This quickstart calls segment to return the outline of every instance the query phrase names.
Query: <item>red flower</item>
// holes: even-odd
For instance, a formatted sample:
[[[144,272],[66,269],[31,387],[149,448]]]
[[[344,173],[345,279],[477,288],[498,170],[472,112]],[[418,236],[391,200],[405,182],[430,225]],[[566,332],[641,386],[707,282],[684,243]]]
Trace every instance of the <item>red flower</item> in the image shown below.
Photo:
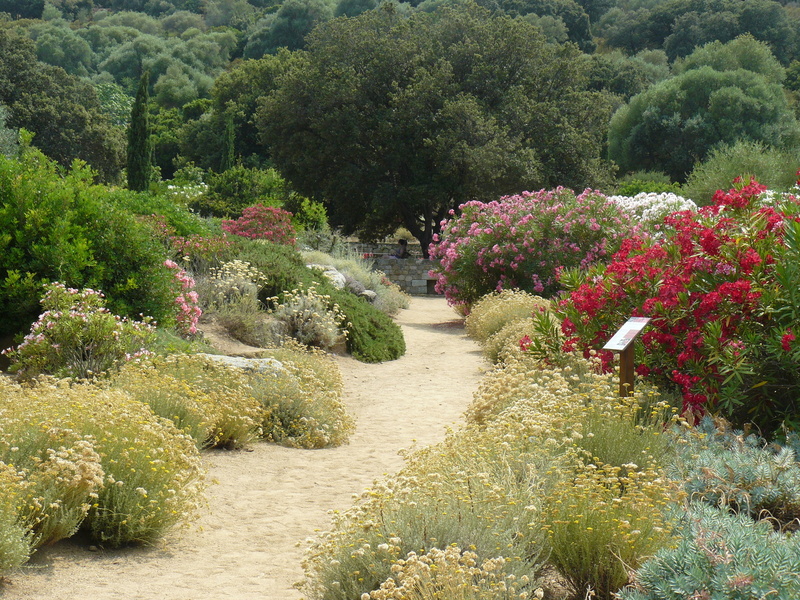
[[[531,339],[528,335],[524,335],[519,341],[520,350],[524,352],[527,352],[530,347],[532,343]]]
[[[795,333],[794,335],[791,329],[792,328],[788,328],[786,333],[782,336],[781,341],[781,345],[784,351],[788,352],[791,351],[791,344],[796,338]]]

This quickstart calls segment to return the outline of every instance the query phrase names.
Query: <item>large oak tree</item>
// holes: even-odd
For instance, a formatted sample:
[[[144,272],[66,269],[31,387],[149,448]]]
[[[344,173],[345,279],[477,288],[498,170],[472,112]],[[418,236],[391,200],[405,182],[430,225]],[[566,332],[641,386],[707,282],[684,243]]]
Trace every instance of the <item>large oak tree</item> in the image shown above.
[[[599,158],[609,110],[604,94],[587,91],[586,62],[574,46],[548,45],[537,28],[520,19],[494,15],[472,4],[404,17],[388,6],[351,18],[336,19],[317,28],[308,39],[308,51],[295,53],[293,65],[278,77],[275,89],[262,100],[255,121],[276,166],[299,193],[326,202],[332,223],[368,239],[382,236],[403,224],[426,248],[449,211],[472,199],[495,199],[500,195],[558,185],[580,187],[600,184],[608,175],[607,165]]]

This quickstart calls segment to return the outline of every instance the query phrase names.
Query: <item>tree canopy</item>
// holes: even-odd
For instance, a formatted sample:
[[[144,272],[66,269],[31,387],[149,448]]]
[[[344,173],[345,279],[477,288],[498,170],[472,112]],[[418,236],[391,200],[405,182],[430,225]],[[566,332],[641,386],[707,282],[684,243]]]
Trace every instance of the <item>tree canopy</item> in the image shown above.
[[[714,43],[698,50],[685,61],[679,74],[652,87],[634,97],[614,114],[609,127],[609,155],[624,171],[662,169],[675,181],[684,181],[695,163],[703,160],[714,147],[742,140],[758,141],[774,147],[790,147],[800,142],[800,128],[780,83],[782,68],[761,52],[763,45],[752,38],[744,38],[725,44]],[[746,65],[759,71],[747,70]]]
[[[598,184],[608,176],[607,166],[600,158],[604,128],[610,111],[604,93],[587,91],[586,64],[576,47],[548,45],[537,28],[523,20],[493,15],[473,4],[403,17],[388,7],[349,19],[337,19],[317,28],[310,37],[307,52],[294,54],[292,65],[277,79],[277,88],[262,100],[255,121],[276,166],[300,194],[326,201],[332,223],[366,237],[377,237],[403,224],[426,248],[448,211],[471,199],[494,199],[499,195],[557,185],[580,187]]]

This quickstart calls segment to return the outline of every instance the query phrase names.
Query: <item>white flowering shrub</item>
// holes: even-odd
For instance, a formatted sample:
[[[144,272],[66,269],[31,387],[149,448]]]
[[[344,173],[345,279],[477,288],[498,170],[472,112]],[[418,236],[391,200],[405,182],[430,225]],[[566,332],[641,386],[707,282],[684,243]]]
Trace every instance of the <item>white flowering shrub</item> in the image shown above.
[[[641,192],[632,197],[626,196],[609,196],[608,199],[616,204],[645,230],[656,232],[660,231],[664,225],[664,218],[671,213],[681,211],[696,211],[698,207],[694,201],[670,192],[654,193]]]
[[[275,331],[279,338],[293,339],[306,346],[315,347],[327,350],[332,348],[344,340],[346,336],[346,317],[337,304],[333,303],[330,296],[318,293],[314,285],[306,289],[298,289],[285,293],[282,301],[275,297],[269,300],[278,304],[270,312],[274,320]]]
[[[205,310],[221,310],[245,297],[257,299],[258,293],[266,281],[266,277],[256,268],[246,261],[233,260],[224,263],[218,268],[211,268],[208,274],[197,281],[197,289],[201,304]]]

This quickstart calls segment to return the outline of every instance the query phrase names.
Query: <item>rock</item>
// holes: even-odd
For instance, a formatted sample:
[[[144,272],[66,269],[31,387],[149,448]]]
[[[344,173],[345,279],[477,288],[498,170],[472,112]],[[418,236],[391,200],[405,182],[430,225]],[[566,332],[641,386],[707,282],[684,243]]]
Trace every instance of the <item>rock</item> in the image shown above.
[[[378,296],[376,292],[372,290],[365,289],[364,291],[359,294],[359,296],[366,298],[370,303],[374,303]]]
[[[334,267],[330,265],[308,264],[307,267],[313,269],[320,270],[324,276],[330,280],[337,289],[343,289],[346,284],[346,277]]]
[[[260,373],[269,373],[284,372],[284,365],[279,361],[273,358],[246,358],[222,355],[206,354],[199,354],[205,358],[248,371]]]

